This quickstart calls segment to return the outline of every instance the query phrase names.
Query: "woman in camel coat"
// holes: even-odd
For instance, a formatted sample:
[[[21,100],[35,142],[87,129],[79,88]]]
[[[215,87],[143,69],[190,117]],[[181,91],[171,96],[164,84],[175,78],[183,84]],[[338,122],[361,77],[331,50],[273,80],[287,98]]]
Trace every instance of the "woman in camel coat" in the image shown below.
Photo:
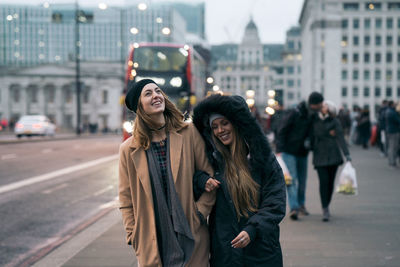
[[[133,246],[140,266],[208,266],[209,250],[209,236],[205,218],[209,215],[215,202],[215,193],[205,193],[195,202],[193,192],[193,176],[196,170],[201,170],[213,176],[213,171],[207,159],[204,142],[197,130],[192,124],[183,122],[183,116],[167,98],[154,81],[146,79],[136,83],[127,95],[126,100],[127,107],[137,113],[134,135],[125,141],[120,148],[119,173],[119,195],[120,207],[127,236],[127,243]],[[159,155],[164,155],[166,160],[160,165]],[[146,127],[151,129],[146,133]],[[158,154],[154,154],[154,148]]]

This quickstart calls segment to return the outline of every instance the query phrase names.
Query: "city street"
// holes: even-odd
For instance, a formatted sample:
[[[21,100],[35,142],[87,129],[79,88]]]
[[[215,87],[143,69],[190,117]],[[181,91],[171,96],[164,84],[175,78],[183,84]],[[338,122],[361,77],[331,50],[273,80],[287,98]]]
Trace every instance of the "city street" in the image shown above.
[[[348,267],[381,266],[398,266],[400,251],[400,235],[398,231],[400,216],[398,186],[400,174],[400,170],[389,169],[387,165],[387,159],[379,157],[379,152],[375,149],[363,150],[358,147],[350,147],[354,165],[357,170],[359,186],[359,196],[334,195],[331,207],[332,219],[327,223],[321,221],[321,211],[318,190],[318,181],[316,173],[310,166],[307,193],[307,207],[312,214],[295,222],[286,217],[281,225],[281,242],[284,258],[284,266],[300,266],[331,267],[344,266]],[[54,251],[37,263],[34,267],[49,266],[63,266],[67,267],[78,266],[138,266],[133,252],[124,242],[125,237],[119,211],[116,209],[92,227]],[[93,231],[97,231],[107,223],[112,226],[102,230],[104,234],[89,241]]]
[[[117,169],[118,147],[121,141],[120,135],[69,140],[60,140],[41,142],[26,142],[19,144],[0,144],[0,226],[0,266],[17,266],[23,260],[38,252],[42,248],[65,238],[78,227],[84,227],[95,216],[110,208],[114,203],[117,193]]]

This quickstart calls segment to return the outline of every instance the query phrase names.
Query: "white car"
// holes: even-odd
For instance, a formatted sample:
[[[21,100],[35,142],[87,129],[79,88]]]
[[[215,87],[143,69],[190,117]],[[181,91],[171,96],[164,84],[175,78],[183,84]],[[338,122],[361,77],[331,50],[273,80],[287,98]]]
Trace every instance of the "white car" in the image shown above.
[[[56,127],[46,116],[42,115],[25,115],[20,118],[16,124],[14,131],[15,135],[19,138],[23,136],[31,136],[35,135],[44,136],[54,136]]]

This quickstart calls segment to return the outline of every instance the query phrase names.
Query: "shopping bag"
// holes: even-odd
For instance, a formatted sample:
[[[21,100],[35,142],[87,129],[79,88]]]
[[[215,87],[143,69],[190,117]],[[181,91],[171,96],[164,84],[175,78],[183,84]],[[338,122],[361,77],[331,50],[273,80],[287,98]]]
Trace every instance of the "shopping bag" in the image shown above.
[[[341,173],[340,174],[336,187],[336,192],[348,195],[357,195],[358,193],[357,181],[355,168],[353,167],[350,161],[346,162],[344,167]]]
[[[292,176],[291,176],[289,171],[285,163],[282,158],[281,154],[278,154],[276,157],[279,164],[280,165],[284,175],[285,182],[287,186],[292,184]]]

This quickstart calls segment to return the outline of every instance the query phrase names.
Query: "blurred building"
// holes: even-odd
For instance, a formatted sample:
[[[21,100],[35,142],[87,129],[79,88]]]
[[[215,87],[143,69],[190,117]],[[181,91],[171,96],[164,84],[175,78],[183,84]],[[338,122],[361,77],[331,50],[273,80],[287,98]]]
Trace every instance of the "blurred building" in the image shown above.
[[[62,65],[49,64],[33,67],[0,69],[0,118],[4,117],[14,122],[21,116],[27,114],[40,114],[47,115],[60,129],[74,129],[77,121],[76,117],[77,111],[75,81],[75,64],[67,63]],[[120,100],[122,84],[119,63],[112,63],[86,62],[81,64],[81,119],[83,128],[93,125],[99,129],[118,130],[121,126],[121,111]]]
[[[379,105],[383,99],[392,99],[398,101],[400,96],[400,1],[388,0],[375,1],[313,0],[305,0],[300,16],[302,52],[302,93],[306,95],[312,91],[321,91],[327,99],[331,100],[340,105],[351,107],[358,106],[368,108],[375,114]]]
[[[287,32],[287,36],[285,44],[262,44],[258,35],[258,30],[253,20],[250,20],[246,27],[241,44],[227,44],[212,46],[212,67],[215,83],[221,91],[225,93],[241,95],[246,98],[246,93],[249,89],[254,91],[254,98],[256,107],[263,113],[270,98],[275,99],[280,105],[291,106],[299,102],[301,98],[300,85],[301,64],[300,43],[300,31],[299,27],[293,27]],[[275,92],[273,98],[267,94],[271,90]]]
[[[103,6],[90,8],[86,7],[79,7],[79,32],[80,58],[84,61],[124,61],[128,53],[129,45],[135,42],[176,42],[181,43],[185,42],[186,28],[186,21],[171,5],[155,6],[148,7],[144,10],[140,10],[137,5],[119,7],[111,7]],[[75,21],[75,7],[72,3],[67,5],[57,4],[53,5],[45,4],[40,6],[24,5],[0,5],[0,35],[4,37],[0,43],[0,66],[30,66],[51,63],[60,63],[73,60],[75,53],[75,33],[76,28]],[[162,29],[168,28],[169,32]]]

